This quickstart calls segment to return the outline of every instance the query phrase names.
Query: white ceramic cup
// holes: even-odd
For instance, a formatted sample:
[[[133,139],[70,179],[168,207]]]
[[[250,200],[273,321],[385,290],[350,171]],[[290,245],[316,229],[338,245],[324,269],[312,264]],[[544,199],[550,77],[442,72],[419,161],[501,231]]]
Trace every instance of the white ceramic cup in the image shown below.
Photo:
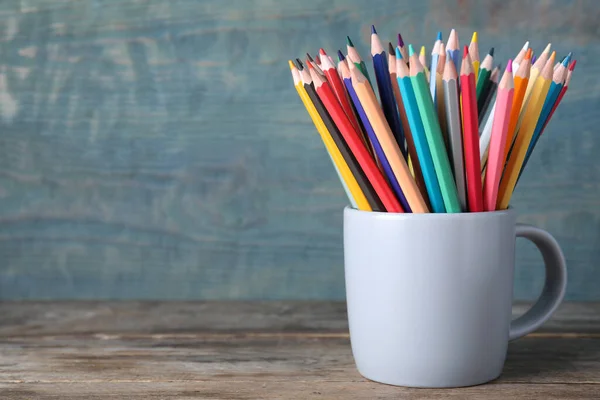
[[[469,386],[487,382],[501,375],[506,355],[508,342],[534,331],[548,319],[563,299],[566,287],[566,262],[559,246],[549,233],[533,226],[517,224],[514,210],[479,213],[439,214],[405,214],[370,212],[347,208],[344,212],[344,249],[347,304],[352,351],[359,372],[370,380],[393,385],[436,388]],[[515,252],[515,237],[523,237],[532,241],[541,252],[545,263],[546,276],[543,291],[534,306],[522,316],[511,322]]]

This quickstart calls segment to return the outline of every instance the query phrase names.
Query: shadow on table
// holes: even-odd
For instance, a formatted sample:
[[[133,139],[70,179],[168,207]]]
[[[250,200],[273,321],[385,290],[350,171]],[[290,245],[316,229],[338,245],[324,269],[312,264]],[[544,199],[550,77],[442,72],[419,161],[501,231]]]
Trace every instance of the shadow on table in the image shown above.
[[[539,381],[550,382],[572,382],[576,372],[577,381],[588,380],[585,372],[590,362],[597,362],[600,355],[600,340],[593,338],[572,338],[560,335],[556,337],[528,337],[509,343],[508,354],[500,381],[525,382]]]

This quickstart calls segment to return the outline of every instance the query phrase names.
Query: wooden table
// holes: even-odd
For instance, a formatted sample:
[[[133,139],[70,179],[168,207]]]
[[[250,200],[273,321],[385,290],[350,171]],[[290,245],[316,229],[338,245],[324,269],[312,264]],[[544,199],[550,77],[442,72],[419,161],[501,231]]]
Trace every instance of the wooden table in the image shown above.
[[[600,304],[564,304],[553,319],[538,332],[511,344],[503,375],[491,384],[462,389],[440,390],[399,388],[375,383],[362,378],[355,369],[349,343],[344,303],[302,302],[239,303],[161,302],[0,302],[0,398],[4,400],[25,399],[303,399],[496,399],[600,399]],[[514,313],[522,313],[523,305],[517,305]]]

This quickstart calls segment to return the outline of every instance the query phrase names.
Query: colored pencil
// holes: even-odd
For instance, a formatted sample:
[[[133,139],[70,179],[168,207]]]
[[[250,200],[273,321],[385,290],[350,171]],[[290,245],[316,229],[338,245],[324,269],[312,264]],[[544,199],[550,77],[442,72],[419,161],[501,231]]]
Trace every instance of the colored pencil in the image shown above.
[[[555,57],[555,53],[553,53],[538,77],[524,111],[521,126],[517,133],[512,149],[510,150],[508,159],[501,182],[498,196],[497,209],[506,209],[508,206],[530,142],[532,137],[551,83]],[[542,54],[538,59],[542,59]]]
[[[324,49],[320,48],[320,53],[323,57],[322,58],[321,67],[337,98],[339,103],[357,132],[359,132],[361,138],[366,146],[367,142],[363,134],[361,129],[355,116],[348,100],[346,91],[337,71],[335,64],[330,59]]]
[[[428,67],[427,66],[426,50],[425,46],[422,46],[420,50],[419,57],[419,61],[420,61],[424,71],[427,82],[429,83],[430,79],[430,72]]]
[[[461,211],[458,196],[454,182],[448,157],[441,132],[439,121],[434,110],[434,106],[432,100],[425,77],[422,66],[413,48],[409,44],[410,70],[410,78],[414,92],[425,133],[430,150],[443,199],[446,212],[451,213],[456,213]]]
[[[431,96],[434,104],[437,104],[437,98],[436,94],[437,90],[437,82],[436,77],[440,55],[440,45],[443,45],[442,38],[442,32],[438,32],[437,37],[432,50],[431,58],[430,80],[429,84]],[[436,110],[439,116],[439,110]],[[445,58],[445,52],[441,52],[443,53]]]
[[[480,110],[478,106],[478,111],[479,121],[483,120],[496,93],[499,82],[500,76],[501,65],[499,63],[492,71],[488,84],[482,93],[483,101]]]
[[[512,66],[513,72],[513,76],[515,73],[519,68],[520,64],[524,58],[526,54],[529,49],[529,41],[527,41],[518,53],[513,60],[513,64]]]
[[[549,43],[544,50],[531,66],[530,73],[530,77],[521,109],[521,114],[526,107],[534,86],[536,83],[538,77],[545,66],[549,55],[550,55],[551,43]],[[521,121],[519,121],[516,128],[518,131]]]
[[[478,41],[478,33],[474,31],[469,47],[469,54],[471,58],[475,75],[475,81],[477,82],[478,80],[480,64],[480,59]]]
[[[568,89],[572,76],[574,70],[577,62],[575,59],[569,65],[566,78],[565,83],[562,90],[549,115],[545,122],[542,132],[545,130],[546,126],[552,117],[556,109],[562,100]]]
[[[312,84],[312,79],[305,67],[300,73],[301,85],[300,95],[311,116],[317,120],[317,127],[323,141],[328,151],[338,166],[341,174],[359,209],[378,211],[386,211],[371,184],[361,169],[350,149],[342,138],[341,134],[320,100]]]
[[[402,212],[404,211],[399,203],[381,172],[377,167],[375,163],[347,117],[336,100],[335,96],[328,83],[310,67],[310,72],[314,87],[317,94],[352,152],[358,163],[373,187],[375,192],[388,212]]]
[[[419,213],[428,212],[428,208],[419,190],[413,177],[410,173],[408,166],[397,144],[389,126],[377,101],[373,89],[359,69],[352,65],[350,67],[352,85],[359,100],[362,105],[386,157],[390,164],[396,178],[402,188],[403,193],[411,211],[415,213]]]
[[[494,48],[492,47],[481,63],[481,66],[479,70],[478,77],[476,81],[476,90],[478,110],[482,107],[484,100],[485,100],[483,94],[485,90],[489,83],[490,78],[493,67],[493,62]]]
[[[445,66],[443,76],[446,124],[448,128],[449,144],[449,155],[452,163],[454,179],[461,208],[464,212],[467,210],[467,204],[466,187],[464,166],[462,137],[461,118],[459,100],[458,77],[457,72],[451,57],[446,57]]]
[[[401,152],[375,96],[373,89],[359,69],[352,65],[350,67],[352,85],[366,113],[376,135],[391,166],[395,176],[399,183],[412,212],[415,213],[423,213],[428,212],[427,206],[409,170],[406,162]]]
[[[504,150],[504,160],[507,161],[509,149],[512,145],[516,132],[516,128],[529,80],[531,65],[531,57],[532,53],[531,49],[528,49],[522,61],[518,66],[518,71],[517,69],[514,75],[514,90],[513,103],[510,116],[509,125],[507,130],[506,143]],[[513,67],[516,65],[513,61]]]
[[[380,100],[386,120],[392,131],[405,160],[407,156],[404,134],[400,121],[395,98],[393,92],[387,61],[387,56],[374,26],[371,26],[371,53]]]
[[[504,160],[503,156],[506,143],[506,137],[514,93],[514,82],[512,72],[512,61],[509,60],[501,81],[498,85],[497,107],[495,113],[490,145],[483,192],[484,208],[485,211],[494,211],[496,208],[499,182],[504,166]]]
[[[306,53],[307,59],[307,63],[309,63],[315,70],[317,72],[322,76],[325,76],[324,72],[311,56],[309,53]]]
[[[402,36],[399,32],[397,35],[397,46],[399,49],[402,56],[402,60],[404,60],[404,62],[408,63],[409,57],[407,49],[403,40]]]
[[[440,43],[438,47],[437,65],[435,73],[436,93],[434,104],[435,104],[442,134],[447,151],[449,148],[449,136],[447,122],[445,117],[446,113],[444,91],[443,76],[447,59],[444,43]]]
[[[478,109],[478,117],[479,121],[482,121],[493,98],[494,98],[498,85],[500,66],[496,66],[492,71],[488,85],[483,94],[485,100],[480,111]],[[480,154],[482,173],[485,171],[488,154],[489,143],[492,135],[492,131],[491,128],[487,137],[480,135]],[[484,134],[487,133],[484,127]]]
[[[567,73],[568,72],[567,67],[571,56],[570,54],[560,63],[558,63],[558,67],[553,71],[553,75],[549,90],[543,105],[541,113],[536,125],[533,136],[527,150],[526,154],[520,173],[521,174],[526,165],[531,154],[539,138],[549,116],[557,101],[566,81]]]
[[[530,58],[531,52],[529,48],[529,42],[526,43],[516,56],[517,62],[512,61],[513,76],[515,80],[515,93],[513,97],[513,106],[511,112],[514,112],[516,119],[510,122],[507,135],[507,144],[505,147],[505,161],[512,142],[513,136],[520,112],[520,106],[527,84],[526,80],[522,89],[520,88],[521,82],[518,77],[526,68],[528,77],[529,72]],[[495,103],[488,115],[483,129],[480,133],[480,152],[482,171],[485,167],[487,158],[489,142],[490,142],[495,110]],[[527,67],[520,66],[526,56]]]
[[[294,85],[301,100],[313,122],[325,145],[330,159],[352,207],[359,210],[370,211],[372,210],[362,191],[354,178],[341,154],[333,142],[331,136],[303,87],[299,71],[290,59],[289,61],[290,69],[292,74]],[[352,184],[354,193],[349,189]],[[355,200],[356,196],[359,200],[360,204]],[[329,148],[332,144],[334,148]]]
[[[412,170],[418,187],[426,202],[430,206],[428,199],[426,187],[417,153],[415,147],[410,126],[404,104],[403,98],[400,92],[397,76],[397,63],[403,63],[402,59],[396,59],[396,55],[400,49],[396,48],[395,50],[390,42],[388,45],[388,65],[390,78],[395,98],[397,103],[400,119],[405,135],[407,151],[409,156],[407,162]]]
[[[477,105],[475,78],[473,68],[468,52],[468,47],[465,45],[460,74],[461,99],[462,105],[463,139],[466,178],[467,188],[468,210],[472,212],[480,212],[483,210],[480,151],[479,144]],[[480,79],[483,77],[480,72]]]
[[[347,36],[347,52],[348,56],[353,63],[361,70],[362,74],[366,77],[370,84],[372,84],[366,65],[360,56],[353,43],[349,36]]]
[[[410,73],[407,64],[401,60],[402,56],[400,51],[397,47],[396,54],[397,80],[403,101],[404,108],[409,122],[416,154],[421,169],[431,207],[434,213],[442,213],[446,210],[435,169],[431,152],[425,133],[413,87],[411,80]]]
[[[398,181],[395,177],[391,166],[386,157],[382,147],[376,135],[365,111],[353,87],[350,70],[348,64],[340,63],[340,68],[342,72],[342,78],[351,100],[360,118],[371,143],[373,144],[374,150],[385,174],[391,186],[403,207],[405,211],[409,212],[410,209]]]
[[[455,29],[452,29],[449,36],[446,46],[446,50],[448,55],[453,61],[455,65],[455,68],[458,72],[460,69],[461,58],[460,55],[460,47],[457,33],[456,33]]]

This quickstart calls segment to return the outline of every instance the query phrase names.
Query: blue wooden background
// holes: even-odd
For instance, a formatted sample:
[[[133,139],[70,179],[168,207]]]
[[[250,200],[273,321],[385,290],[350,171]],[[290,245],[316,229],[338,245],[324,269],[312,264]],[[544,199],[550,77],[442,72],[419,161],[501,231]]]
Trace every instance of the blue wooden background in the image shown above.
[[[469,40],[472,30],[479,30],[482,56],[492,44],[499,60],[513,56],[528,38],[538,53],[550,41],[561,56],[572,50],[579,63],[570,90],[529,164],[512,202],[524,222],[537,224],[555,235],[564,248],[569,264],[569,299],[600,300],[600,191],[598,155],[600,151],[600,84],[598,74],[600,2],[592,0],[464,0],[460,1],[352,0],[3,0],[0,4],[0,299],[140,298],[147,299],[340,299],[344,297],[340,218],[346,199],[322,144],[293,87],[286,60],[323,47],[332,52],[343,46],[348,33],[366,59],[370,24],[375,23],[381,36],[391,40],[399,30],[407,42],[430,47],[437,31],[457,28],[462,44]],[[541,258],[531,245],[519,243],[515,296],[521,299],[532,299],[541,289]]]

